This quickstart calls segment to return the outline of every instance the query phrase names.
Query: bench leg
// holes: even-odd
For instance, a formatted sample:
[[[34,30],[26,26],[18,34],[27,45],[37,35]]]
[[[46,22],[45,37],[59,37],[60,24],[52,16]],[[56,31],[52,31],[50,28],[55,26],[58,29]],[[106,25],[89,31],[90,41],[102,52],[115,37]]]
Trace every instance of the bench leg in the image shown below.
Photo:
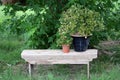
[[[31,78],[31,72],[32,74],[31,70],[32,72],[31,66],[32,66],[29,62],[28,66],[29,70],[29,75]]]
[[[90,73],[89,70],[90,72],[89,67],[89,62],[87,65],[87,74],[88,80],[90,79]]]

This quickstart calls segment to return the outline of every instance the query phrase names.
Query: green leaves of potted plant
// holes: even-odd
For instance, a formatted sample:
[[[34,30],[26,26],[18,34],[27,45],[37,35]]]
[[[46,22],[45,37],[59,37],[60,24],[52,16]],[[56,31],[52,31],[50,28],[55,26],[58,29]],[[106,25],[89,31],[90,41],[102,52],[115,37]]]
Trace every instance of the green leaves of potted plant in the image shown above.
[[[62,27],[69,29],[68,34],[71,35],[72,35],[73,39],[73,43],[75,51],[85,51],[88,47],[89,42],[89,38],[92,34],[92,32],[96,30],[100,30],[104,28],[103,22],[102,18],[101,18],[99,13],[86,8],[78,4],[74,4],[76,5],[73,5],[68,9],[62,13],[62,15],[60,19],[60,23]]]
[[[61,37],[57,40],[57,44],[60,46],[62,46],[62,49],[64,53],[68,53],[70,50],[70,45],[72,41],[72,38],[64,35],[63,36],[59,36]]]
[[[72,39],[70,35],[69,34],[69,28],[62,26],[58,29],[58,35],[57,44],[58,46],[62,46],[62,49],[64,53],[68,53],[70,50],[70,45],[72,41]]]

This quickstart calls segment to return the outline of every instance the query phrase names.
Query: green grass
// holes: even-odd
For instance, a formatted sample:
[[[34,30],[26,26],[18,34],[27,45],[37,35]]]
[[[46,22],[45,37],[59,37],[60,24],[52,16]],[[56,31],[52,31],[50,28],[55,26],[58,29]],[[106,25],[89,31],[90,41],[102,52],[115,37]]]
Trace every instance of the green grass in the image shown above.
[[[15,64],[21,60],[21,59],[20,55],[23,47],[24,42],[19,39],[18,37],[10,35],[12,36],[8,37],[4,37],[6,36],[2,37],[2,34],[0,37],[0,62],[6,63],[9,64]]]
[[[72,68],[73,67],[69,68],[71,67],[66,66],[62,67],[59,65],[55,65],[50,67],[48,65],[48,68],[43,66],[39,66],[39,68],[37,68],[37,72],[34,72],[33,76],[32,76],[31,80],[87,80],[86,74],[85,71],[87,70],[76,68],[77,71],[73,71],[71,70]],[[1,73],[0,76],[0,80],[30,80],[30,78],[23,68],[25,67],[23,66],[10,66],[3,72],[5,73]],[[91,76],[91,80],[120,80],[119,74],[120,72],[120,67],[119,67],[120,65],[112,65],[111,67],[107,69],[100,73],[96,73],[91,71],[90,78]],[[62,71],[59,71],[60,70]]]

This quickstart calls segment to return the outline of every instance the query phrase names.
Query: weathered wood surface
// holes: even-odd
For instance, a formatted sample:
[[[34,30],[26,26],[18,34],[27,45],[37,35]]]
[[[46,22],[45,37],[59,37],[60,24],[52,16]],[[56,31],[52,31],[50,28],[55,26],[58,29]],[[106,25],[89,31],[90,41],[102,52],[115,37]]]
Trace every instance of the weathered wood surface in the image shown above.
[[[87,64],[94,59],[97,58],[97,50],[95,49],[88,49],[87,51],[83,52],[76,52],[72,50],[68,53],[63,53],[62,50],[49,50],[45,49],[47,50],[24,50],[21,54],[21,56],[23,59],[31,64]]]

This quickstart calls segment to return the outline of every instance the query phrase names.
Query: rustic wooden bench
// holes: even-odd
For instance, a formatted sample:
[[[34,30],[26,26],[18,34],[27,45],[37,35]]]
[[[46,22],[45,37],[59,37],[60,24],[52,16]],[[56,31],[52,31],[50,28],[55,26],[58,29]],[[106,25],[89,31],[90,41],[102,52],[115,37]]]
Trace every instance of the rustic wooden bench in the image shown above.
[[[68,53],[63,53],[62,50],[55,50],[48,49],[44,50],[25,50],[21,53],[21,57],[27,62],[29,63],[29,73],[31,76],[31,65],[36,64],[87,64],[87,75],[88,79],[90,78],[89,69],[89,62],[96,58],[97,58],[97,50],[95,49],[88,49],[87,51],[81,52],[76,52],[73,50],[72,50]]]

